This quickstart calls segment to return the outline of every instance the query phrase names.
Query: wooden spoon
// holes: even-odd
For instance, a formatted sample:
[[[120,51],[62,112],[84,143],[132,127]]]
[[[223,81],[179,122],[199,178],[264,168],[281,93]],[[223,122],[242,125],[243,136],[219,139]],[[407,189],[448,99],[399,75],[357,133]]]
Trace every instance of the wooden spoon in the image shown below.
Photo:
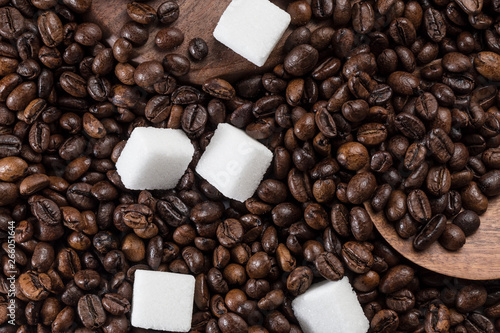
[[[483,280],[496,279],[500,278],[500,196],[490,200],[487,212],[480,217],[481,223],[480,228],[472,235],[466,238],[466,244],[459,250],[454,252],[446,250],[437,242],[433,244],[430,248],[422,252],[418,252],[413,249],[413,237],[407,240],[400,238],[391,224],[386,219],[383,212],[375,213],[368,202],[365,202],[365,207],[368,213],[371,217],[377,229],[380,233],[392,247],[406,258],[418,265],[435,272],[454,277],[472,280]]]
[[[194,38],[199,37],[205,40],[209,49],[209,55],[201,61],[191,61],[191,68],[190,73],[179,79],[182,81],[200,85],[207,79],[214,77],[220,77],[230,80],[235,80],[250,74],[262,73],[270,70],[279,63],[283,61],[284,55],[283,47],[286,39],[293,29],[289,27],[263,67],[257,67],[216,40],[212,34],[222,14],[232,0],[205,0],[201,2],[196,0],[178,0],[180,11],[178,20],[169,26],[156,21],[149,26],[149,39],[144,46],[136,48],[135,57],[132,62],[136,64],[149,60],[155,60],[162,61],[165,55],[171,53],[178,53],[189,57],[187,52],[189,41]],[[86,20],[98,24],[103,31],[103,35],[110,47],[119,36],[120,29],[130,19],[126,11],[127,2],[120,0],[105,0],[103,1],[93,1],[89,12],[84,15]],[[178,27],[185,34],[184,43],[174,50],[165,51],[157,47],[154,42],[156,34],[159,30],[168,26]],[[306,26],[312,31],[331,20],[319,22],[311,22]],[[156,9],[167,0],[152,0],[147,3]],[[275,0],[272,2],[285,10],[289,0]]]

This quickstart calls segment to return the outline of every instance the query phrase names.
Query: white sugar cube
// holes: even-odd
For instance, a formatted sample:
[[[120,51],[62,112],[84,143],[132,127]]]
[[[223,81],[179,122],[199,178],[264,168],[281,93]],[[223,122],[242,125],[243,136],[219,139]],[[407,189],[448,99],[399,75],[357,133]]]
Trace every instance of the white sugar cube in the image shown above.
[[[222,15],[213,33],[214,37],[219,41],[237,53],[258,66],[263,66],[274,48],[287,28],[291,20],[290,15],[286,12],[267,0],[233,0]]]
[[[249,136],[243,131],[228,124],[219,124],[209,144],[200,159],[196,168],[197,173],[220,191],[225,196],[242,202],[251,197],[260,183],[273,158],[272,152],[265,146]]]
[[[369,323],[353,290],[346,276],[338,281],[326,281],[318,283],[312,286],[303,294],[294,299],[292,305],[294,313],[304,333],[366,333],[369,328]]]
[[[191,329],[194,296],[195,278],[190,275],[164,272],[141,270],[136,270],[134,277],[131,320],[132,326],[148,329],[160,330],[178,332],[187,332]]]
[[[170,189],[175,187],[180,179],[183,175],[192,159],[194,152],[194,148],[190,140],[182,130],[176,129],[168,129],[148,127],[137,127],[133,131],[118,159],[116,163],[117,172],[126,188],[136,190]]]

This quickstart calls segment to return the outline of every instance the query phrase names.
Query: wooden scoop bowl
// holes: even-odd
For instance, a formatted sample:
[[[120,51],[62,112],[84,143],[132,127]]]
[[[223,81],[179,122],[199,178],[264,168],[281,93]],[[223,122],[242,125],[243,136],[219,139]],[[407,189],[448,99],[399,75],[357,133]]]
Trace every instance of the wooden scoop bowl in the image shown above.
[[[197,37],[204,39],[208,46],[209,50],[208,56],[201,61],[192,60],[190,73],[180,78],[182,81],[200,85],[206,80],[213,77],[220,77],[232,81],[250,74],[262,73],[270,70],[284,59],[285,54],[283,48],[286,39],[292,31],[292,27],[289,27],[263,67],[258,67],[217,41],[212,34],[222,14],[232,0],[206,0],[202,1],[190,0],[178,0],[180,11],[179,19],[170,25],[166,25],[156,21],[149,26],[149,39],[144,46],[136,48],[135,53],[136,57],[131,62],[136,64],[149,60],[155,60],[162,61],[165,55],[171,53],[181,54],[189,57],[187,52],[189,41]],[[90,9],[85,15],[86,20],[98,24],[103,31],[104,38],[108,43],[110,48],[119,36],[120,29],[127,22],[131,20],[126,11],[127,2],[120,0],[106,0],[104,1],[93,1]],[[159,30],[168,26],[178,27],[184,34],[184,42],[174,50],[163,50],[157,47],[154,42],[156,34]],[[307,26],[311,31],[329,22],[328,20],[319,23],[311,21]],[[285,10],[289,0],[274,0],[273,3]],[[152,0],[147,3],[156,9],[166,0]]]
[[[420,252],[413,250],[413,237],[407,240],[401,238],[396,232],[393,226],[387,221],[383,212],[375,213],[369,203],[365,203],[365,208],[372,219],[377,229],[380,233],[392,247],[406,258],[418,265],[438,273],[454,277],[472,280],[487,280],[500,278],[500,196],[490,200],[487,212],[480,217],[481,223],[479,229],[472,235],[466,238],[466,244],[459,250],[454,252],[446,250],[437,242],[425,251]]]

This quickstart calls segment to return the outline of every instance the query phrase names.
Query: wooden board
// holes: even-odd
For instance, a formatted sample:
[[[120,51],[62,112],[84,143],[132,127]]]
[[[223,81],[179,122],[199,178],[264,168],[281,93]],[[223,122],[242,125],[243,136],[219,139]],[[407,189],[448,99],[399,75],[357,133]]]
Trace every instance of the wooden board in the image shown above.
[[[500,196],[491,200],[487,212],[480,217],[481,221],[481,225],[477,232],[466,239],[466,244],[459,250],[454,252],[446,250],[436,242],[428,249],[422,252],[418,252],[414,250],[412,245],[413,237],[407,240],[400,238],[397,234],[394,228],[385,218],[384,213],[375,213],[368,202],[365,206],[377,229],[380,233],[395,250],[414,263],[435,272],[455,277],[472,280],[483,280],[496,279],[500,278]]]
[[[209,48],[209,55],[201,61],[191,61],[191,72],[180,80],[194,84],[201,84],[207,79],[214,77],[221,77],[232,81],[250,74],[262,73],[270,70],[282,61],[284,56],[283,47],[286,38],[292,31],[294,27],[289,27],[264,66],[259,68],[214,39],[212,33],[219,19],[231,0],[178,0],[180,8],[180,14],[178,20],[170,25],[166,25],[156,21],[149,26],[150,35],[146,44],[135,50],[135,57],[132,62],[137,64],[147,60],[162,60],[165,55],[171,53],[176,53],[188,56],[187,50],[189,41],[196,37],[204,38]],[[126,2],[122,0],[106,0],[102,1],[93,1],[89,12],[85,14],[85,19],[101,26],[107,43],[111,46],[118,37],[121,26],[130,20],[126,12]],[[167,26],[174,26],[183,31],[185,36],[183,44],[174,50],[167,51],[159,49],[154,42],[157,31]],[[311,22],[308,26],[312,31],[321,25],[328,24],[331,20],[319,22]],[[147,4],[156,9],[166,0],[150,0]],[[274,0],[272,1],[284,10],[290,1],[284,0]]]

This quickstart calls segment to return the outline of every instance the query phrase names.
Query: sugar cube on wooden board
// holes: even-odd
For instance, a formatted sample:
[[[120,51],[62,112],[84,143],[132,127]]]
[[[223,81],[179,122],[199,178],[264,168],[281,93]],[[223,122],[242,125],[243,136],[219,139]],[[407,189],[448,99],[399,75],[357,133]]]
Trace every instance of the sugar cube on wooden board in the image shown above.
[[[125,187],[132,190],[137,190],[170,189],[175,187],[180,179],[183,175],[192,159],[194,152],[194,148],[190,140],[182,130],[178,129],[169,129],[149,127],[137,127],[133,131],[118,159],[116,163],[117,171]]]
[[[369,328],[369,323],[353,290],[347,277],[337,281],[325,281],[312,285],[304,294],[300,295],[293,300],[292,305],[294,313],[304,333],[367,333]]]
[[[191,328],[194,299],[195,278],[191,275],[165,272],[142,270],[137,270],[134,276],[131,321],[132,326],[141,328],[178,332],[188,332]]]
[[[273,156],[272,152],[262,144],[249,136],[242,130],[228,124],[219,124],[209,144],[199,160],[196,169],[197,173],[220,191],[225,196],[242,202],[251,197],[254,193],[261,181],[272,160]]]
[[[237,53],[258,66],[263,66],[274,48],[287,28],[291,20],[290,15],[286,12],[267,0],[233,0],[222,15],[213,33],[214,37],[219,41]]]

